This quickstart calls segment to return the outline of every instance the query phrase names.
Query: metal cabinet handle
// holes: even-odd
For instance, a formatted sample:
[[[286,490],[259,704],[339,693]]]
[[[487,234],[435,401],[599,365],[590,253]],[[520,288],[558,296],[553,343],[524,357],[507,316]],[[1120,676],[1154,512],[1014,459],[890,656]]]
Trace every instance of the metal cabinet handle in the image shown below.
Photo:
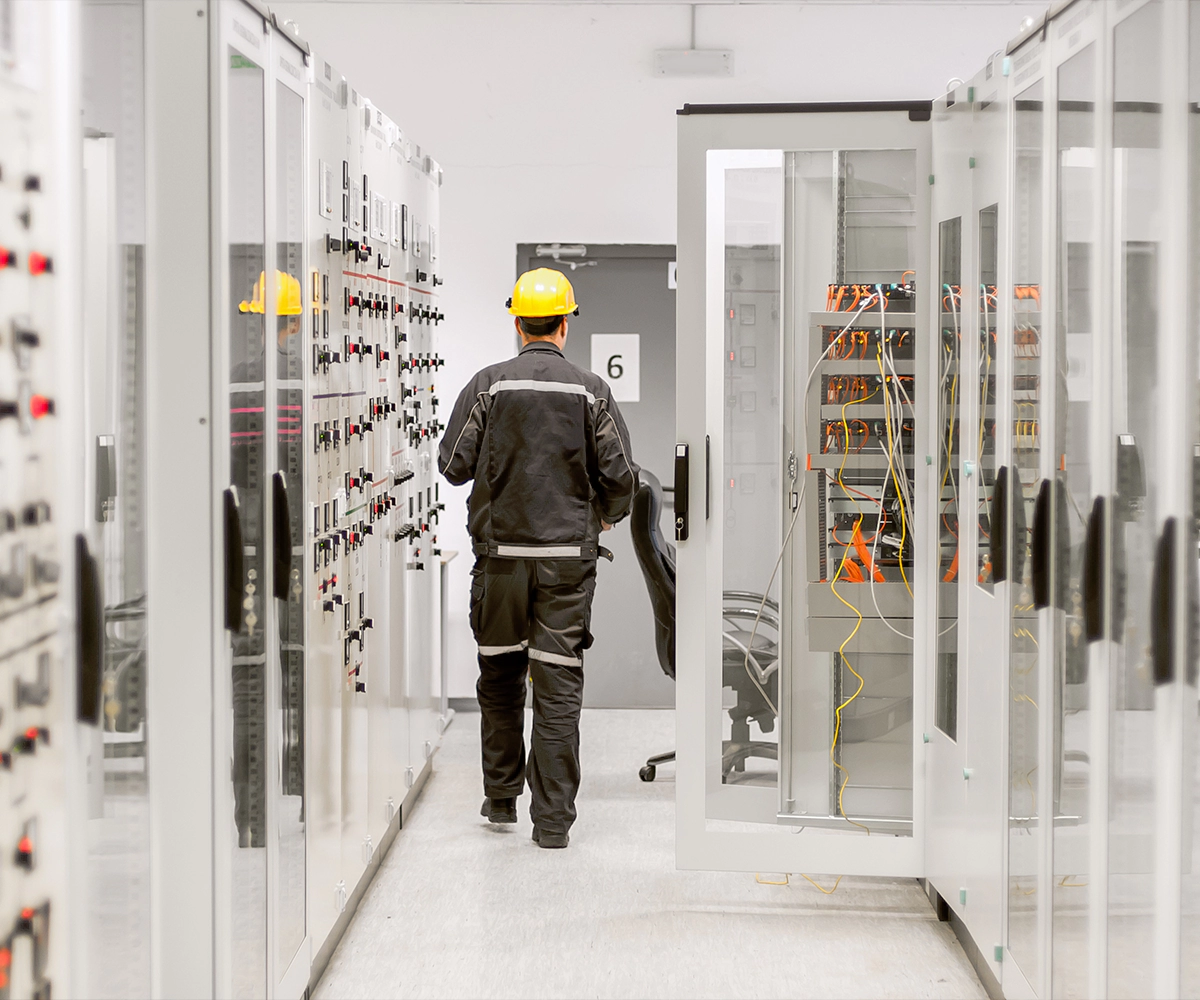
[[[1067,609],[1068,575],[1070,548],[1069,523],[1069,504],[1065,484],[1059,479],[1042,481],[1035,505],[1031,550],[1034,605],[1037,610],[1052,606],[1063,610]]]
[[[1175,606],[1174,577],[1177,521],[1173,516],[1165,521],[1157,543],[1151,578],[1151,655],[1155,684],[1160,685],[1173,682],[1176,675],[1173,635],[1176,610]]]
[[[1008,466],[1001,466],[996,474],[993,486],[992,499],[989,517],[989,534],[990,558],[993,581],[997,583],[1006,581],[1008,574],[1008,515],[1010,491],[1009,470]]]
[[[223,519],[225,548],[224,569],[225,580],[224,595],[224,625],[227,630],[238,634],[242,629],[242,598],[245,579],[243,538],[239,503],[236,487],[232,486],[223,492]]]
[[[1051,480],[1043,480],[1040,485],[1034,507],[1031,544],[1031,570],[1034,609],[1040,610],[1050,605],[1050,562],[1049,529],[1051,501]]]
[[[676,541],[686,541],[689,534],[689,445],[682,443],[678,443],[675,450],[674,485],[674,500],[675,534]]]
[[[101,578],[97,561],[91,553],[85,536],[79,533],[75,538],[77,586],[76,590],[77,646],[77,720],[93,725],[99,724],[101,713],[101,696],[104,650],[104,605]]]
[[[292,561],[292,548],[290,514],[286,480],[283,471],[276,471],[272,476],[273,522],[273,593],[276,599],[288,600]]]
[[[1087,522],[1082,573],[1083,607],[1085,636],[1088,643],[1099,641],[1105,635],[1104,612],[1104,578],[1105,574],[1107,505],[1105,496],[1096,496]]]

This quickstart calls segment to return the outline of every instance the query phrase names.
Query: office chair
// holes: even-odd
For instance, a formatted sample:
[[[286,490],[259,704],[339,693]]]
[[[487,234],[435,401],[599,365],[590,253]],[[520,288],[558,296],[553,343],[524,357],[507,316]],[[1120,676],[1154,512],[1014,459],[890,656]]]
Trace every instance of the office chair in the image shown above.
[[[722,777],[726,780],[731,772],[744,770],[746,758],[777,759],[777,744],[750,740],[749,723],[752,718],[764,734],[774,728],[775,714],[763,692],[778,705],[778,668],[779,606],[768,598],[759,617],[762,595],[743,591],[724,591],[723,595],[723,686],[734,689],[736,704],[729,710],[732,722],[731,739],[723,742]],[[661,668],[668,677],[675,678],[675,547],[663,538],[659,525],[662,506],[662,487],[654,475],[643,468],[631,512],[631,532],[635,552],[648,589],[655,625],[656,650]],[[657,765],[675,760],[675,750],[650,756],[638,773],[642,781],[654,781]],[[758,675],[752,678],[745,665],[756,617],[760,619],[750,652],[750,669]]]

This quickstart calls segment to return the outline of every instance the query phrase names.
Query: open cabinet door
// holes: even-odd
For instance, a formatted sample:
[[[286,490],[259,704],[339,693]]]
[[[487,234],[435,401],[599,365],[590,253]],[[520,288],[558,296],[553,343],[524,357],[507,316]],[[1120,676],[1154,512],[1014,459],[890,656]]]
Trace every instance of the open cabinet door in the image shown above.
[[[684,108],[679,129],[679,269],[677,385],[703,388],[679,393],[677,407],[677,679],[678,731],[677,860],[685,868],[906,876],[923,875],[924,748],[928,713],[924,664],[933,658],[937,536],[925,527],[936,482],[936,435],[930,413],[936,361],[929,338],[929,244],[930,104]]]

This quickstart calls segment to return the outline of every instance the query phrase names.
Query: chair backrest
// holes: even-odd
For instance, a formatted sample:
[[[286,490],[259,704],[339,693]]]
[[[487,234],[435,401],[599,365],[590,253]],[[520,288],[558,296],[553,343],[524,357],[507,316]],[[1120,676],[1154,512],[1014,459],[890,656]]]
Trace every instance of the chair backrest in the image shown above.
[[[655,625],[656,650],[661,668],[669,677],[675,678],[675,559],[670,545],[664,540],[659,524],[662,508],[662,491],[658,479],[644,468],[640,473],[640,482],[631,510],[631,532],[634,548],[649,594]]]

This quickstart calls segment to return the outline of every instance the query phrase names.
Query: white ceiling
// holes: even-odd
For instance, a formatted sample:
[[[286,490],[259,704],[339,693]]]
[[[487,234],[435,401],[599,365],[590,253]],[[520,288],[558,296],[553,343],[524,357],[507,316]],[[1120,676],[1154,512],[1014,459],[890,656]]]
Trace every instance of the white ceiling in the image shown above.
[[[607,6],[622,5],[645,6],[755,6],[772,5],[802,7],[818,7],[911,5],[956,7],[971,6],[991,7],[1028,6],[1028,0],[682,0],[590,0],[292,0],[297,3],[374,3],[395,6],[411,4],[435,4],[454,5],[471,4],[494,5],[521,5],[540,4],[564,6]]]

